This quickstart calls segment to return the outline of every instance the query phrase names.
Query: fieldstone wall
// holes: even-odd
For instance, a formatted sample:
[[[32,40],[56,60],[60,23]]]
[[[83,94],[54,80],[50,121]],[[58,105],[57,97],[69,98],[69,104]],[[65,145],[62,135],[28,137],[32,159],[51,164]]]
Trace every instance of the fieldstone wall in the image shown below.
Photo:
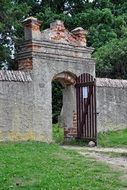
[[[34,109],[33,98],[34,97],[30,95],[33,93],[32,82],[32,80],[30,74],[31,73],[27,73],[18,71],[0,71],[0,141],[10,140],[14,141],[15,140],[30,140],[34,138],[35,138],[35,136],[33,128],[33,113]]]
[[[98,132],[102,131],[100,132],[111,130],[116,130],[120,129],[125,128],[127,127],[127,81],[125,80],[100,79],[102,78],[98,79],[97,80],[97,110],[98,114],[97,119],[97,124]]]
[[[45,127],[40,127],[42,126],[43,116],[43,107],[39,106],[37,110],[37,104],[36,106],[37,97],[38,97],[34,91],[33,78],[33,73],[31,72],[17,71],[0,71],[0,141],[15,141],[30,140],[43,141],[50,142],[51,140],[51,133],[52,127],[49,131],[49,129]],[[41,100],[41,95],[40,98]]]

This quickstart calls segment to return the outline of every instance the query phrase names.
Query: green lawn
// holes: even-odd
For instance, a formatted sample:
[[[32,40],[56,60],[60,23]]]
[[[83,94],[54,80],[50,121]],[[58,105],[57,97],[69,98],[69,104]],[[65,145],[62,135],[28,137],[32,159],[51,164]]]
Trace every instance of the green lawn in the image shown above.
[[[120,147],[127,148],[127,127],[126,129],[115,131],[111,131],[103,133],[99,133],[98,136],[97,141],[98,139],[98,146],[107,147]],[[64,134],[63,129],[58,126],[58,124],[54,124],[53,127],[53,137],[55,142],[59,144],[68,144],[72,145],[87,146],[88,143],[86,143],[83,141],[79,141],[73,140],[68,142],[64,142]]]
[[[122,173],[114,171],[107,166],[94,160],[83,157],[72,151],[65,150],[61,147],[57,145],[35,142],[24,142],[20,143],[1,143],[0,146],[0,190],[118,190],[123,187],[127,185],[121,183],[119,178]]]
[[[120,147],[127,148],[127,128],[122,130],[116,131],[114,131],[101,134],[101,132],[98,136],[98,145],[100,145],[104,147]]]
[[[63,144],[64,142],[64,129],[62,128],[57,124],[53,124],[53,138],[55,143],[59,144]]]

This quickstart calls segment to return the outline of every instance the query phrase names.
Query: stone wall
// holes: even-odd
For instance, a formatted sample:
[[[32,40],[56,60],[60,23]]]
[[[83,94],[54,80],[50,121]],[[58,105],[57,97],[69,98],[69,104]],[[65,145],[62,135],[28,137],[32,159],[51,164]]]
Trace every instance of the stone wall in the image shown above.
[[[43,115],[47,113],[43,111],[45,107],[45,105],[41,106],[41,105],[37,107],[37,100],[38,96],[36,94],[33,81],[33,74],[32,72],[16,71],[0,71],[0,141],[14,141],[31,140],[42,141],[51,142],[52,138],[52,127],[51,125],[50,130],[47,126],[43,126]],[[44,102],[45,100],[44,101],[41,95],[38,100]],[[47,123],[49,120],[49,118],[47,118]]]
[[[115,130],[125,128],[127,127],[127,81],[125,80],[117,80],[107,79],[103,79],[99,78],[101,79],[97,79],[97,113],[98,111],[97,122],[98,132],[102,131],[100,132],[111,130]]]
[[[0,81],[0,141],[4,141],[9,140],[13,141],[18,140],[31,140],[36,139],[33,127],[33,113],[34,109],[33,100],[33,96],[30,95],[33,94],[32,86],[32,82],[18,82],[10,81],[12,82],[6,81]]]
[[[63,55],[65,54],[67,50],[67,46],[63,45],[59,45],[59,51],[61,51],[58,55],[58,53],[55,49],[57,50],[57,46],[54,42],[54,45],[51,50],[51,48],[47,49],[47,43],[50,47],[50,45],[49,41],[45,44],[42,43],[44,52],[40,53],[36,52],[33,52],[33,80],[34,90],[35,102],[36,106],[35,109],[36,109],[35,113],[36,115],[34,123],[37,129],[42,128],[45,134],[49,135],[49,133],[52,139],[52,88],[51,83],[54,77],[58,74],[63,72],[68,73],[68,72],[72,73],[77,76],[85,72],[91,73],[91,75],[94,75],[95,69],[95,64],[93,60],[91,59],[83,58],[84,60],[80,59],[75,56],[76,57],[71,58],[71,52],[69,56],[62,57],[61,54]],[[73,126],[73,112],[76,112],[76,108],[75,103],[76,105],[75,89],[73,85],[68,85],[64,88],[63,95],[63,110],[61,127],[65,126],[68,128],[72,128]],[[76,48],[70,46],[74,52],[75,49]],[[54,49],[54,52],[52,55],[52,49]],[[46,53],[44,53],[46,48]],[[85,53],[84,56],[85,58]]]

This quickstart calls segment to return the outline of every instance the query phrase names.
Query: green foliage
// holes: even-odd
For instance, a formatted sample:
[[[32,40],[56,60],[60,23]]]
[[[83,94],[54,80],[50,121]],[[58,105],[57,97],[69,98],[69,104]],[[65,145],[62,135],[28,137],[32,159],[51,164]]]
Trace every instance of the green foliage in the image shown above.
[[[52,114],[53,112],[52,117],[53,123],[58,123],[58,117],[60,114],[62,107],[62,99],[63,97],[62,92],[62,88],[61,84],[57,81],[53,81],[52,84]]]
[[[60,19],[64,21],[67,28],[70,30],[78,26],[82,26],[84,28],[88,30],[87,40],[88,42],[88,46],[91,46],[95,48],[95,52],[94,56],[97,60],[97,76],[102,77],[122,78],[126,78],[126,68],[126,64],[123,64],[121,72],[119,68],[119,64],[121,61],[121,56],[117,57],[115,65],[109,57],[107,62],[102,63],[102,57],[109,56],[109,51],[104,51],[100,49],[101,47],[105,49],[108,43],[112,43],[116,41],[123,41],[127,36],[127,14],[124,7],[127,7],[127,3],[121,1],[118,3],[114,1],[108,0],[95,0],[92,2],[87,1],[79,0],[81,1],[72,0],[68,1],[64,1],[60,1],[61,7],[58,11],[59,3],[58,1],[48,1],[48,4],[45,3],[45,0],[41,5],[41,12],[37,13],[36,15],[40,20],[44,20],[43,29],[49,27],[49,23],[56,19]],[[115,52],[120,51],[116,45]],[[110,48],[111,54],[114,49]],[[123,76],[123,69],[125,73]],[[101,54],[97,52],[101,51]],[[118,75],[116,74],[118,70]]]
[[[53,124],[53,139],[55,142],[55,143],[59,144],[63,144],[64,140],[64,129],[62,128],[57,124]]]
[[[63,144],[65,145],[68,145],[80,147],[88,146],[88,142],[83,139],[69,139],[65,141],[64,142]]]
[[[56,145],[36,142],[25,142],[21,143],[1,143],[0,146],[0,190],[12,190],[10,189],[17,190],[50,190],[110,190],[118,190],[125,186],[119,179],[122,174],[111,169],[106,165],[102,163],[97,162],[90,158],[84,156],[80,156],[80,155],[73,151],[68,151],[63,149],[63,148]]]
[[[97,63],[97,76],[106,77],[104,76],[111,78],[122,78],[127,79],[127,39],[123,38],[122,40],[117,40],[119,39],[113,40],[97,50],[94,54],[95,59],[96,57]]]
[[[127,148],[127,127],[126,129],[115,131],[111,131],[104,133],[100,133],[98,136],[98,145],[105,147],[123,147]]]
[[[10,62],[11,58],[12,51],[18,42],[23,36],[23,31],[22,27],[21,22],[24,18],[30,15],[34,16],[43,21],[42,29],[48,28],[50,23],[57,19],[60,19],[64,21],[67,28],[70,30],[76,27],[81,26],[88,31],[88,45],[94,47],[96,52],[94,56],[97,60],[97,75],[106,77],[107,76],[111,76],[112,72],[112,78],[117,78],[121,77],[126,78],[124,74],[118,72],[118,76],[114,68],[114,63],[112,63],[112,60],[108,59],[108,63],[102,63],[102,57],[105,57],[107,52],[107,57],[110,55],[108,50],[105,52],[100,49],[101,48],[107,49],[106,48],[107,43],[114,43],[118,40],[123,41],[127,36],[127,1],[99,0],[93,0],[92,2],[88,0],[45,0],[41,1],[37,0],[5,0],[7,1],[1,0],[0,3],[1,10],[0,15],[0,62],[1,64]],[[121,55],[116,60],[115,66],[119,68],[119,62],[121,62]],[[116,46],[115,52],[119,51],[118,47]],[[122,68],[126,73],[126,68]],[[97,53],[101,50],[101,54]],[[111,47],[110,49],[112,54]]]
[[[36,14],[36,16],[39,20],[43,20],[45,21],[42,26],[42,29],[48,28],[50,24],[51,23],[58,19],[59,20],[65,21],[64,22],[67,27],[69,26],[69,28],[71,28],[72,22],[72,17],[69,17],[69,16],[62,13],[58,14],[49,7],[46,7],[43,12],[40,12]]]
[[[12,51],[14,51],[14,46],[16,42],[17,38],[22,38],[23,34],[22,26],[21,22],[29,10],[29,8],[26,3],[18,3],[18,1],[8,0],[1,0],[0,3],[1,10],[0,11],[0,63],[7,63],[11,61]]]
[[[64,138],[64,129],[59,126],[59,124],[53,124],[53,139],[55,143],[59,144],[63,145],[61,144],[67,145],[82,146],[87,146],[88,144],[89,143],[81,139],[80,140],[78,139],[68,139],[68,141],[65,141]]]

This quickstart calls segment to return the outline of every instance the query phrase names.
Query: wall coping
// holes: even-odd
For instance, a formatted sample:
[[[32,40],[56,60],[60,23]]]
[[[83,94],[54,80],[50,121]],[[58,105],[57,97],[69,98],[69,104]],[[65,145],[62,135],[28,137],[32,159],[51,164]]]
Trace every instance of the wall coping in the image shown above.
[[[99,87],[105,87],[120,88],[127,88],[127,80],[120,79],[116,79],[104,78],[96,78],[96,86]]]
[[[6,70],[0,70],[0,81],[9,81],[24,82],[31,82],[32,81],[31,77],[30,72],[26,71],[28,72],[24,71],[20,71]]]

